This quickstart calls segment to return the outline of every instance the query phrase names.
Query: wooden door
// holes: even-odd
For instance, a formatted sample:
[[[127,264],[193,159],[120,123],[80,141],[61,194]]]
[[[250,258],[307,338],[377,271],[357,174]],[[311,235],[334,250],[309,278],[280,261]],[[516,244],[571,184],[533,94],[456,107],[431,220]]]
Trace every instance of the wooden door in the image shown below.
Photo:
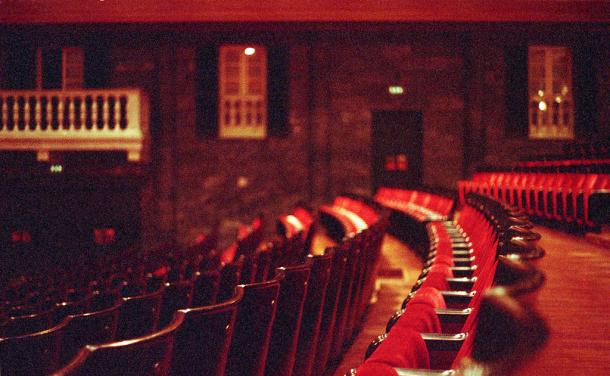
[[[421,185],[422,173],[422,145],[423,139],[422,116],[421,112],[411,111],[374,111],[372,116],[373,138],[373,189],[384,186],[391,187],[412,188]]]

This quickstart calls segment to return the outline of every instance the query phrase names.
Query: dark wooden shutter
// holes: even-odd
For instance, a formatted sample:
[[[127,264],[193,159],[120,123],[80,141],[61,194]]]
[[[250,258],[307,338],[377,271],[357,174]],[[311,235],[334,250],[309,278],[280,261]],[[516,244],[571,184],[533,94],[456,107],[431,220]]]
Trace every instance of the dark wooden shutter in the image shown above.
[[[578,139],[590,140],[597,128],[597,83],[596,76],[597,72],[596,65],[596,47],[585,41],[581,41],[573,50],[573,96],[575,103],[575,134]]]
[[[506,124],[505,135],[511,137],[528,137],[528,131],[528,59],[528,49],[526,45],[511,46],[506,46],[504,52],[504,57],[506,73],[505,97],[506,103]]]
[[[42,49],[42,89],[62,89],[62,52],[61,48]]]
[[[196,100],[197,114],[197,129],[200,136],[212,138],[216,137],[218,133],[218,99],[219,95],[218,78],[218,48],[214,45],[210,45],[199,48],[198,59],[198,88]]]
[[[8,50],[8,54],[6,62],[5,74],[6,80],[6,87],[9,89],[34,89],[36,86],[36,54],[35,49],[30,45],[22,43],[14,43]]]
[[[268,77],[267,81],[268,97],[268,134],[271,136],[285,136],[289,134],[288,113],[288,99],[289,93],[288,70],[288,48],[285,46],[273,46],[268,49]]]
[[[87,88],[105,88],[110,86],[111,63],[110,54],[110,49],[103,43],[96,43],[98,44],[87,46],[84,50],[84,81]]]

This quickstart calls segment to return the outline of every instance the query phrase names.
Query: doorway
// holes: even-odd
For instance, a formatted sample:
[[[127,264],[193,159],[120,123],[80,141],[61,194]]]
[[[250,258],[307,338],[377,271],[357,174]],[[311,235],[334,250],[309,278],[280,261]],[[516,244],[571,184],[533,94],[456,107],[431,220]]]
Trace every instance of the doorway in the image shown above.
[[[372,115],[373,143],[373,186],[374,192],[380,187],[414,188],[422,184],[422,150],[423,136],[422,113],[418,111],[373,111]]]

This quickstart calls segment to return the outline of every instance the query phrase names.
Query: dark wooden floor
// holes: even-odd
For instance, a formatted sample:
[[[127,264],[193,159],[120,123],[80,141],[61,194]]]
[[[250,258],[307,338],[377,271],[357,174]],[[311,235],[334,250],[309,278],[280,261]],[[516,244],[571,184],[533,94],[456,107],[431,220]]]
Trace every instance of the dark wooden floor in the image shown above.
[[[536,265],[545,272],[547,280],[539,295],[538,307],[546,318],[551,330],[550,340],[545,348],[527,367],[529,375],[610,375],[610,250],[593,245],[585,241],[580,237],[542,227],[535,229],[542,234],[541,244],[547,253]]]
[[[539,226],[535,229],[542,234],[541,244],[548,254],[536,263],[546,274],[546,282],[538,296],[538,309],[547,320],[551,331],[550,338],[545,348],[523,368],[524,375],[610,375],[610,250],[588,243],[581,237]],[[335,369],[328,375],[343,376],[348,369],[356,367],[362,362],[364,352],[369,342],[383,331],[388,318],[397,309],[421,270],[421,263],[405,245],[390,237],[386,237],[383,248],[383,259],[380,271],[402,269],[404,278],[381,277],[377,303],[370,308],[360,333]]]

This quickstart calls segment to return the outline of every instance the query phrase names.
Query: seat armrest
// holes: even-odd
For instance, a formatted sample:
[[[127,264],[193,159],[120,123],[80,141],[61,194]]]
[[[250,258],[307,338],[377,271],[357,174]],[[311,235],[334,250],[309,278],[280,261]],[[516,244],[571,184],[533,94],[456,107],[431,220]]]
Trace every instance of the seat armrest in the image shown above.
[[[462,345],[467,335],[466,333],[448,334],[426,333],[421,333],[422,340],[424,340],[429,351],[458,351]]]
[[[472,265],[474,266],[466,267],[452,267],[451,269],[453,273],[454,277],[469,277],[471,276],[473,271],[477,269],[477,265]]]
[[[417,369],[413,369],[395,368],[395,370],[398,376],[450,376],[455,375],[455,371],[451,370],[440,371],[436,370]]]
[[[470,248],[466,250],[453,250],[453,256],[462,257],[467,257],[473,254],[474,252],[472,248]]]
[[[450,286],[451,290],[458,291],[460,290],[465,291],[470,291],[472,288],[477,279],[476,275],[475,277],[471,277],[449,278],[446,279]]]
[[[452,243],[451,247],[453,251],[454,250],[468,250],[472,248],[472,245],[467,243]]]
[[[464,323],[469,315],[472,313],[472,308],[459,309],[455,309],[437,308],[435,311],[441,322]]]
[[[468,305],[476,293],[476,291],[439,291],[445,300],[446,304],[450,305],[451,304],[463,304]]]
[[[469,250],[453,250],[451,254],[455,257],[468,257],[472,255],[474,253],[472,249],[467,249]],[[437,252],[434,248],[432,251],[427,254],[427,257],[430,258],[436,255],[438,253]]]
[[[454,255],[453,260],[453,262],[455,266],[471,266],[471,264],[475,259],[475,257],[474,256],[462,257],[455,257]]]

